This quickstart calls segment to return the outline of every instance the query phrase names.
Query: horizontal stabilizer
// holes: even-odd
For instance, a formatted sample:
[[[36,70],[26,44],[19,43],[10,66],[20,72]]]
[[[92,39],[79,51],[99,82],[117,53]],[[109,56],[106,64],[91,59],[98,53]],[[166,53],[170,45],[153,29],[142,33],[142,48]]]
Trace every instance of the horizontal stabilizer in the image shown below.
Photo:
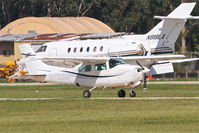
[[[154,18],[159,19],[164,19],[162,20],[171,19],[179,20],[194,19],[199,19],[199,17],[197,16],[191,16],[190,14],[196,4],[195,2],[190,2],[192,3],[183,3],[179,6],[167,16],[154,16]]]
[[[194,19],[199,19],[199,16],[193,16],[189,15],[191,16],[177,16],[173,17],[165,16],[154,16],[154,19],[161,19],[162,20],[169,19],[173,20],[171,19],[176,20],[181,20]]]

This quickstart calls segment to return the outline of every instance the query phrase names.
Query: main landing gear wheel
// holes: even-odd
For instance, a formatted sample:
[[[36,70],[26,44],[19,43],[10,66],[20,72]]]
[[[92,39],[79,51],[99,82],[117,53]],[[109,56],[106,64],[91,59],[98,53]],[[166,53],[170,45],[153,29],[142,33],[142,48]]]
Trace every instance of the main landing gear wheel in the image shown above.
[[[83,92],[83,97],[86,98],[90,98],[91,96],[91,92],[88,90],[87,90]]]
[[[126,96],[126,92],[123,90],[119,90],[118,93],[118,97],[125,97]]]
[[[130,90],[129,96],[132,97],[136,97],[136,92],[132,90],[131,92]]]

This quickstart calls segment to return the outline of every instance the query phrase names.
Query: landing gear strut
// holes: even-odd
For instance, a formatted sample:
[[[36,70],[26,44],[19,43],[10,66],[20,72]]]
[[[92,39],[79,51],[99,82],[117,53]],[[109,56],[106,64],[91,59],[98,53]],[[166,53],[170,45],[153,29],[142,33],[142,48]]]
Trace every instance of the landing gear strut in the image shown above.
[[[125,97],[126,96],[126,92],[123,90],[119,90],[118,93],[118,97]]]
[[[147,89],[147,76],[148,75],[144,74],[144,82],[143,89]]]

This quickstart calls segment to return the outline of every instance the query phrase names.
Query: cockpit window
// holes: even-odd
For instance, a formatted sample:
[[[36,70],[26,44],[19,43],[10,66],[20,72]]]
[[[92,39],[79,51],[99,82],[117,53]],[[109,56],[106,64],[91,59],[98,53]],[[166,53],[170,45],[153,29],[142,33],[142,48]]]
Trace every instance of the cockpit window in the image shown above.
[[[102,70],[106,70],[107,68],[105,63],[101,63],[103,64],[95,64],[95,70],[98,71]]]
[[[41,52],[45,52],[47,47],[48,46],[41,46],[36,52],[36,53]]]
[[[91,65],[83,65],[81,66],[80,66],[78,71],[81,72],[87,72],[91,71]]]
[[[122,59],[119,58],[115,59],[110,59],[109,62],[109,67],[112,68],[118,65],[122,64],[126,64],[126,62]]]

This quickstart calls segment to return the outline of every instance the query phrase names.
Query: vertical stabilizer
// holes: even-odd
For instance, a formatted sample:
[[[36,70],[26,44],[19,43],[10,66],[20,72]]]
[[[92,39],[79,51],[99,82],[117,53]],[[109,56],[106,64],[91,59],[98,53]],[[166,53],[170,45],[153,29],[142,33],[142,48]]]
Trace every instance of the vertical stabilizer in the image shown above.
[[[46,75],[46,74],[51,72],[54,71],[59,70],[64,68],[53,66],[52,66],[45,64],[42,60],[37,57],[35,53],[29,44],[24,44],[19,46],[20,51],[23,57],[23,58],[18,61],[17,63],[21,69],[24,69],[27,73],[29,75]]]
[[[35,54],[34,50],[31,48],[30,44],[21,44],[23,45],[19,45],[19,49],[21,54],[23,57],[28,56],[34,56]]]
[[[174,51],[175,47],[175,43],[179,35],[185,24],[187,19],[191,19],[194,17],[190,16],[190,15],[196,3],[183,3],[179,6],[167,16],[155,16],[154,18],[162,19],[162,21],[158,24],[150,31],[146,34],[146,41],[150,44],[152,48],[159,48],[160,51],[161,49],[162,48],[168,48],[172,49],[172,53]]]

